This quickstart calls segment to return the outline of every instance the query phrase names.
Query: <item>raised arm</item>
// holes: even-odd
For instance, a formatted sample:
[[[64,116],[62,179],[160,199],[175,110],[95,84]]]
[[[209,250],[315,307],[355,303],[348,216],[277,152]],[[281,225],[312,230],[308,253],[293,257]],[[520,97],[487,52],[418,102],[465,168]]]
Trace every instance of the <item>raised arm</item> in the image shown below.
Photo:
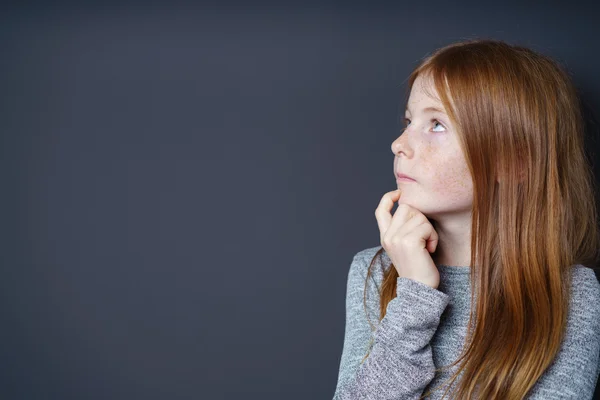
[[[366,399],[376,400],[391,399],[418,399],[425,388],[434,377],[434,367],[430,342],[438,326],[441,316],[449,301],[448,295],[423,283],[407,278],[398,278],[397,287],[397,296],[388,303],[385,317],[378,324],[377,313],[378,303],[375,282],[369,282],[368,293],[371,321],[378,327],[373,334],[374,341],[369,356],[362,364],[360,363],[367,351],[372,332],[365,314],[363,299],[367,262],[364,258],[355,256],[351,264],[348,276],[346,299],[346,322],[344,342],[337,385],[333,400]]]

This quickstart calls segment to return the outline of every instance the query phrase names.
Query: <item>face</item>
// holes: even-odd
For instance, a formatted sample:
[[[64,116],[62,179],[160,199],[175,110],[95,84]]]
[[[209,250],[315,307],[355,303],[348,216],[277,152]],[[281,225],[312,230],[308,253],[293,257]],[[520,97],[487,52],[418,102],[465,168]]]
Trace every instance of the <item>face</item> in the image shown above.
[[[391,145],[394,155],[394,179],[397,173],[405,174],[416,180],[409,182],[396,180],[397,186],[402,192],[399,202],[408,204],[416,208],[429,218],[433,218],[453,214],[471,212],[473,193],[471,176],[458,141],[455,131],[449,120],[431,78],[419,75],[416,79],[410,93],[404,122],[405,130]],[[431,107],[436,108],[441,111],[427,110]]]

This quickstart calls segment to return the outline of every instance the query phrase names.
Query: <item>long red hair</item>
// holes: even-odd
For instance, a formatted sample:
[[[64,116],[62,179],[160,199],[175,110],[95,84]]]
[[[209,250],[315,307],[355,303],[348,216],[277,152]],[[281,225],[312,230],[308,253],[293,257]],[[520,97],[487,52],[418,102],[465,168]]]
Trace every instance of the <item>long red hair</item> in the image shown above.
[[[463,375],[451,398],[515,399],[525,397],[558,353],[565,333],[571,283],[570,267],[576,263],[595,268],[600,246],[595,195],[597,190],[591,167],[584,150],[584,125],[579,96],[565,68],[552,59],[527,48],[492,40],[468,40],[443,47],[423,59],[409,77],[408,94],[420,73],[431,76],[458,137],[473,179],[473,194],[470,277],[473,290],[466,342],[460,357],[451,365],[438,368],[437,372],[462,362],[451,378],[443,397],[462,371]],[[387,305],[396,295],[397,270],[390,264],[380,288],[380,320],[385,316]],[[376,258],[381,256],[383,248],[376,253],[367,272],[367,281]]]

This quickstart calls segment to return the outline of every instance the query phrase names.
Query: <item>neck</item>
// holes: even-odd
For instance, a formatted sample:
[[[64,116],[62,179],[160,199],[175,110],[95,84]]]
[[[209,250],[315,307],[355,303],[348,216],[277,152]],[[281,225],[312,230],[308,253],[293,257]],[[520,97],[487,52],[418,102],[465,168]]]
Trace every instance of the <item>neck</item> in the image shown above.
[[[432,224],[438,235],[438,244],[435,252],[431,255],[435,265],[462,266],[470,266],[471,248],[471,221],[461,221],[457,220],[453,221],[436,221],[432,220]]]

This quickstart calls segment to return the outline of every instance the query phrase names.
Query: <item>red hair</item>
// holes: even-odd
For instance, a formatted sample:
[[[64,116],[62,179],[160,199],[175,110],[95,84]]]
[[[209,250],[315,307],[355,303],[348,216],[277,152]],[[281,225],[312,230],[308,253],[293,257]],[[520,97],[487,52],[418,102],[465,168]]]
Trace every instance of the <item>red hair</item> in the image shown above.
[[[579,96],[565,69],[550,58],[526,48],[492,40],[468,40],[443,47],[424,59],[409,77],[408,93],[418,75],[424,74],[431,77],[456,132],[473,179],[471,258],[471,310],[465,346],[461,355],[453,364],[435,370],[440,371],[462,362],[451,378],[444,395],[462,371],[463,376],[452,398],[524,398],[552,362],[559,350],[565,333],[571,283],[570,266],[577,264],[596,266],[600,246],[593,173],[584,151],[584,127]],[[385,273],[380,292],[380,320],[385,316],[387,305],[396,295],[397,271],[392,264]],[[376,257],[381,257],[382,248],[374,257],[367,272],[367,281]]]

